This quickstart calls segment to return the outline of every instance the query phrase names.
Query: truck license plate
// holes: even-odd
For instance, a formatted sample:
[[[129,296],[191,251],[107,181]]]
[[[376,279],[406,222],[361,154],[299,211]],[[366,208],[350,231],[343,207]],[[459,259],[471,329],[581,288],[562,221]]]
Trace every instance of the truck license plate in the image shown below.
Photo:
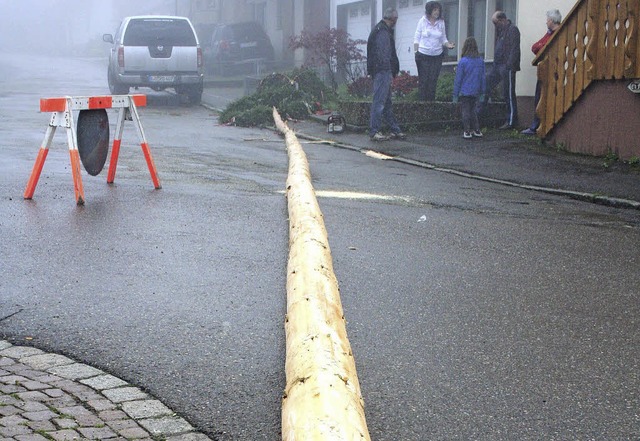
[[[150,82],[161,83],[172,82],[175,80],[175,76],[167,75],[151,75],[149,76],[149,80]]]

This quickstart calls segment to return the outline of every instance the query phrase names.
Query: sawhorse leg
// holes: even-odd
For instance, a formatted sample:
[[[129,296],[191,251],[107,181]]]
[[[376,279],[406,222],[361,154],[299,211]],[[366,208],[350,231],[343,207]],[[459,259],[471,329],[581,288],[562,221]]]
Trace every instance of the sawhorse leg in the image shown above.
[[[127,118],[127,109],[132,120],[133,120],[140,142],[141,146],[151,177],[155,189],[161,189],[161,186],[155,165],[151,153],[150,149],[143,131],[139,116],[133,99],[129,96],[130,104],[128,108],[121,108],[119,112],[114,141],[112,147],[112,151],[108,173],[107,182],[110,184],[114,182],[124,125],[124,122]]]
[[[77,205],[83,205],[85,199],[81,173],[81,163],[78,148],[77,140],[72,117],[71,111],[69,111],[70,126],[66,128],[68,141],[72,172],[73,177],[75,198]]]
[[[71,111],[53,113],[42,144],[38,154],[24,193],[24,199],[32,199],[37,185],[54,135],[57,127],[65,127],[67,131],[71,165],[73,178],[76,203],[79,205],[84,205],[84,192],[81,174],[80,161],[75,134],[73,127],[73,117]]]
[[[48,127],[45,134],[44,140],[40,148],[24,193],[24,199],[32,199],[42,171],[49,149],[51,142],[56,130],[56,126],[53,123],[53,116],[52,121]]]
[[[118,112],[118,117],[112,149],[108,172],[107,181],[108,184],[112,184],[114,182],[117,165],[123,132],[124,123],[126,116],[126,108],[120,108]]]

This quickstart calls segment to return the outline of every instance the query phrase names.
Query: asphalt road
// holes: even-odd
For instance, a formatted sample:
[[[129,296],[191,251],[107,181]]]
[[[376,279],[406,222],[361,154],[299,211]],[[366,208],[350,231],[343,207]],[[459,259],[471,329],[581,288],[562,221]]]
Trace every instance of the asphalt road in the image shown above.
[[[285,185],[287,163],[283,140],[267,130],[220,127],[211,111],[179,104],[169,94],[153,93],[140,113],[163,188],[154,190],[133,126],[126,126],[115,185],[107,186],[105,172],[95,178],[84,175],[86,205],[75,206],[65,135],[57,133],[32,202],[21,196],[50,116],[38,113],[38,99],[46,96],[106,94],[106,62],[2,56],[0,92],[0,224],[1,230],[0,335],[7,340],[69,355],[142,387],[216,440],[274,440],[280,437],[280,398],[284,385],[285,268],[288,249]],[[477,439],[634,439],[640,437],[638,287],[640,214],[458,177],[368,157],[358,152],[305,143],[313,178],[325,219],[364,398],[371,437],[376,440]]]

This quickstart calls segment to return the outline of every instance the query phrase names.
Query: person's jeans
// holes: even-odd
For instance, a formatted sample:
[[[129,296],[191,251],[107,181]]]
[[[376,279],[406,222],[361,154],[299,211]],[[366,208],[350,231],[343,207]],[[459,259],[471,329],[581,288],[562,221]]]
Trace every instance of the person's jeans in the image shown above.
[[[507,105],[506,124],[513,126],[517,125],[518,119],[517,101],[515,92],[516,86],[516,71],[510,70],[504,65],[494,65],[489,71],[486,76],[486,90],[484,102],[479,102],[478,109],[478,113],[483,113],[485,109],[488,99],[493,89],[500,83],[502,87],[502,93]]]
[[[425,101],[435,101],[436,89],[438,79],[441,69],[444,55],[432,56],[427,55],[417,52],[415,55],[415,60],[418,72],[419,86],[419,99]]]
[[[401,131],[395,118],[392,107],[391,92],[392,75],[390,71],[383,71],[375,74],[373,80],[373,98],[371,106],[370,119],[370,126],[369,135],[372,136],[380,131],[382,121],[386,122],[392,132],[397,134]]]
[[[459,96],[459,102],[463,125],[463,129],[465,132],[480,131],[479,123],[476,111],[475,112],[477,98],[474,96]]]

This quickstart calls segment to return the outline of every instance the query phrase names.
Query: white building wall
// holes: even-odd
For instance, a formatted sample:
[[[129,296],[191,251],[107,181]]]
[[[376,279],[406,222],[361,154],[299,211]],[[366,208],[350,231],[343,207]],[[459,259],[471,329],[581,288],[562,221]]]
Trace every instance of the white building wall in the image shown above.
[[[522,53],[521,62],[521,67],[522,71],[518,74],[516,94],[522,96],[534,96],[536,79],[537,78],[535,66],[530,65],[535,57],[531,51],[531,46],[542,37],[546,31],[546,12],[551,9],[558,9],[562,15],[563,20],[577,2],[577,0],[541,0],[529,1],[519,0],[518,21],[518,26],[521,32],[521,49]]]

